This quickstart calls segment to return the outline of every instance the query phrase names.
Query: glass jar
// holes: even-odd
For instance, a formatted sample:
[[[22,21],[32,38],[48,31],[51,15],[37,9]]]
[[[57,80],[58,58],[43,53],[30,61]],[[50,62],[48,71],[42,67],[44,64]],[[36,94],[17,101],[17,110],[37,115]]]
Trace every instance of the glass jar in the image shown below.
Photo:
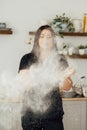
[[[0,29],[6,29],[6,23],[0,23]]]

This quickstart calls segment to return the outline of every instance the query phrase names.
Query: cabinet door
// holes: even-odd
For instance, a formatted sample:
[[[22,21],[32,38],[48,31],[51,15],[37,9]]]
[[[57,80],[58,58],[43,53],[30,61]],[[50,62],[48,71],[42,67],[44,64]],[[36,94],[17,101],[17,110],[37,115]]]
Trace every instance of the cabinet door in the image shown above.
[[[22,130],[21,123],[21,115],[20,111],[21,109],[21,105],[17,103],[0,103],[0,130]]]
[[[5,103],[3,104],[4,103],[0,103],[0,130],[12,130],[12,124],[11,126],[12,122],[12,109],[10,103],[9,105]]]
[[[63,122],[64,120],[64,126],[65,130],[87,130],[87,125],[86,127],[87,119],[87,107],[86,103],[87,103],[86,101],[63,101],[64,113],[64,117]]]

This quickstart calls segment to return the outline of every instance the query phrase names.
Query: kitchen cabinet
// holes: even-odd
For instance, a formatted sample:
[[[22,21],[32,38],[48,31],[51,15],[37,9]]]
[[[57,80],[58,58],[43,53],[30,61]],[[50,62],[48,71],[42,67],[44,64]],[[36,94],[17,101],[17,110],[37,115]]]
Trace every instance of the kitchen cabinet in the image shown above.
[[[64,126],[65,130],[87,130],[87,98],[63,98],[63,102],[64,114],[65,112],[63,120],[64,124]],[[15,102],[0,100],[0,130],[22,130],[21,123],[21,114],[22,102],[15,101]]]
[[[21,108],[22,104],[19,102],[14,102],[0,101],[0,130],[22,130],[21,123]]]
[[[65,130],[87,130],[87,104],[87,98],[82,98],[81,100],[80,97],[78,101],[77,98],[75,101],[74,98],[71,98],[72,100],[67,99],[69,100],[63,100],[63,104],[64,112],[65,113],[64,116],[63,123],[64,121],[64,126]],[[84,99],[85,99],[86,99],[85,101]]]

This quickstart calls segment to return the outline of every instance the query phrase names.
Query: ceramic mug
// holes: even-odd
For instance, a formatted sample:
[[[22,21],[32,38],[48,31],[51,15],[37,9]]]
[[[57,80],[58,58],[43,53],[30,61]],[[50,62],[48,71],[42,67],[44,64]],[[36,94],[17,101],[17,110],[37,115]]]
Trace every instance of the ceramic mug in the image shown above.
[[[72,19],[72,22],[74,26],[75,30],[75,32],[82,32],[83,28],[83,21],[80,19]]]

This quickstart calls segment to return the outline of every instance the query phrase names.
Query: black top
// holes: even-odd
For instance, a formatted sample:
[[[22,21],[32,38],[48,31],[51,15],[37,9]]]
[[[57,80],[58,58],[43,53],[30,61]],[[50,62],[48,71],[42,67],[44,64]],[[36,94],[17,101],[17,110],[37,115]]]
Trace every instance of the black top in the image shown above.
[[[25,54],[21,59],[19,67],[19,71],[23,69],[26,69],[30,67],[33,63],[37,62],[37,57],[32,53],[27,53],[29,54]],[[63,66],[63,68],[67,68],[68,64],[67,60],[66,59],[63,55],[60,55],[58,61],[59,59],[60,65],[61,66]]]
[[[22,119],[28,121],[29,124],[30,122],[30,124],[35,121],[35,123],[37,119],[47,119],[51,120],[54,119],[52,120],[56,119],[60,119],[61,117],[61,120],[64,113],[63,112],[62,103],[62,99],[59,92],[58,88],[58,87],[54,89],[56,90],[54,90],[49,94],[48,99],[49,97],[51,101],[51,105],[47,112],[43,114],[42,115],[33,113],[33,111],[29,109],[27,109],[25,113],[22,117]],[[36,62],[36,58],[33,53],[29,53],[29,54],[24,55],[21,60],[20,62],[19,71],[23,69],[25,69],[29,68],[32,64]],[[61,58],[60,60],[62,60]],[[25,98],[24,100],[26,100]]]

